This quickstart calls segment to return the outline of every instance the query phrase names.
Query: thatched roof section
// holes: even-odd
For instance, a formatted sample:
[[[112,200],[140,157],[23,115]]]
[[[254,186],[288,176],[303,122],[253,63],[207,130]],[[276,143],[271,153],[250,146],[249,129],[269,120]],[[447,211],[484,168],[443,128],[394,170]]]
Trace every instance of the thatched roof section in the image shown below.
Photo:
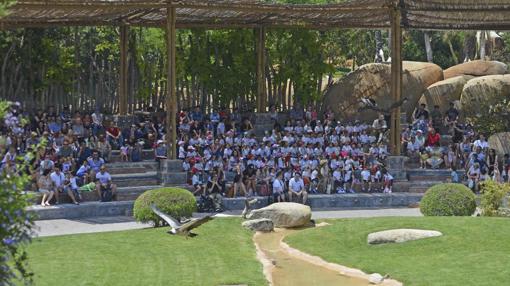
[[[409,28],[434,29],[457,29],[461,30],[465,29],[486,30],[505,30],[510,29],[510,1],[506,0],[402,0],[402,21],[403,26]]]
[[[0,26],[4,28],[50,26],[102,25],[164,26],[167,7],[176,7],[177,28],[205,27],[210,28],[301,27],[322,29],[335,28],[390,28],[390,11],[398,7],[402,14],[402,27],[407,28],[440,29],[510,29],[510,2],[506,0],[358,0],[348,0],[340,4],[317,5],[313,4],[279,4],[250,0],[43,0],[19,0],[11,9],[11,13],[0,21]]]
[[[320,5],[294,5],[276,4],[250,0],[171,0],[167,1],[141,0],[54,0],[50,1],[18,0],[17,4],[13,6],[9,15],[0,21],[5,27],[57,26],[62,25],[118,25],[122,24],[140,26],[163,26],[166,19],[166,9],[170,6],[176,7],[176,24],[178,28],[206,27],[212,28],[267,27],[287,27],[332,28],[352,27],[369,28],[385,27],[389,26],[389,15],[385,8],[388,2],[384,0],[370,0],[350,1],[344,4]]]

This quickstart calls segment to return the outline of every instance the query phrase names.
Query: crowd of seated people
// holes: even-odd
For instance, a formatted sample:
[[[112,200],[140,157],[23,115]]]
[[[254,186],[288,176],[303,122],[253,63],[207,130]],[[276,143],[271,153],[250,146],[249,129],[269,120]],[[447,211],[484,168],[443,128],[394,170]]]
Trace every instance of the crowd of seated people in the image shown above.
[[[446,168],[451,170],[451,182],[465,182],[474,192],[478,191],[481,182],[490,179],[500,182],[509,182],[510,164],[508,153],[502,158],[498,158],[495,149],[490,148],[486,135],[477,133],[470,124],[463,124],[459,118],[460,113],[452,101],[447,111],[443,115],[439,110],[439,106],[434,106],[432,111],[428,111],[425,104],[421,104],[413,115],[413,124],[402,132],[402,140],[405,154],[412,158],[419,158],[420,168]],[[441,145],[441,135],[448,135],[447,140]],[[465,174],[458,174],[459,169],[464,169]]]
[[[320,120],[312,107],[305,110],[292,109],[285,124],[280,125],[276,114],[272,114],[274,125],[272,130],[267,130],[262,138],[256,137],[250,118],[235,118],[235,114],[213,112],[205,117],[197,107],[192,113],[181,112],[179,118],[178,158],[183,161],[183,169],[191,174],[190,182],[193,186],[195,194],[208,194],[215,183],[222,188],[222,192],[230,196],[273,195],[276,201],[296,198],[306,203],[308,193],[354,193],[356,189],[367,192],[383,191],[391,194],[393,178],[382,166],[388,153],[388,149],[382,129],[387,129],[387,125],[383,118],[377,120],[371,125],[357,121],[352,123],[335,121],[331,113],[327,113],[324,120]],[[227,186],[227,174],[232,174],[233,185]],[[212,183],[209,178],[215,178]]]
[[[269,111],[274,124],[263,136],[257,137],[250,117],[243,117],[241,112],[229,112],[228,108],[204,114],[199,107],[178,113],[178,131],[177,153],[184,170],[190,173],[189,180],[195,194],[222,194],[230,196],[273,195],[276,201],[297,199],[306,202],[309,193],[340,193],[392,191],[393,177],[383,168],[388,151],[386,133],[389,126],[382,115],[370,124],[366,122],[340,122],[335,120],[332,112],[326,111],[321,118],[313,107],[291,109],[283,121],[273,105]],[[60,194],[67,194],[76,205],[82,198],[80,190],[94,191],[101,199],[104,188],[115,194],[116,188],[104,164],[109,162],[113,150],[119,150],[121,161],[141,161],[143,149],[153,149],[156,160],[165,159],[166,153],[164,116],[145,115],[126,128],[120,128],[115,120],[108,119],[98,110],[91,112],[72,112],[66,107],[58,114],[53,107],[33,112],[24,111],[19,103],[12,103],[0,126],[1,172],[14,172],[20,157],[34,168],[31,190],[38,190],[43,194],[42,205],[48,205],[55,197],[55,203],[60,203]],[[499,159],[494,150],[490,150],[485,135],[475,133],[470,124],[461,124],[458,111],[452,103],[447,112],[442,115],[437,105],[431,112],[422,104],[413,115],[413,123],[401,133],[404,154],[418,159],[422,168],[437,168],[464,169],[467,174],[459,176],[452,173],[452,181],[466,181],[473,190],[477,190],[480,182],[490,177],[505,182],[509,180],[510,160],[508,155]],[[441,135],[450,134],[448,144],[441,146]],[[38,144],[45,141],[44,147]]]
[[[11,103],[2,123],[0,121],[0,153],[2,157],[0,168],[2,172],[17,173],[16,167],[23,163],[28,164],[27,169],[32,169],[32,183],[27,189],[33,191],[40,191],[43,195],[41,206],[48,206],[54,197],[55,204],[60,203],[60,195],[66,193],[74,204],[79,204],[82,197],[79,189],[97,192],[99,198],[105,200],[105,194],[109,197],[115,197],[116,187],[104,164],[110,161],[112,150],[119,150],[123,161],[142,161],[142,148],[157,148],[164,134],[163,126],[160,119],[156,118],[143,119],[128,128],[122,129],[117,126],[117,122],[113,120],[106,120],[104,115],[98,110],[88,113],[79,111],[72,113],[65,107],[62,112],[58,113],[51,107],[31,113],[23,110],[20,103]]]

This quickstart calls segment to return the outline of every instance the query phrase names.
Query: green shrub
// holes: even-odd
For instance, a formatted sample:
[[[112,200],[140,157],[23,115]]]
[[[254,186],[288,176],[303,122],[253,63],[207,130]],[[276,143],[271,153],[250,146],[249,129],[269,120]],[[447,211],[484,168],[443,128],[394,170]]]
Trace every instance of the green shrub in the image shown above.
[[[420,209],[423,215],[428,216],[469,216],[473,214],[476,209],[476,204],[475,197],[471,190],[462,184],[456,184],[448,183],[446,184],[438,184],[428,189],[420,203]]]
[[[150,209],[151,204],[155,204],[159,209],[177,219],[184,217],[190,217],[196,209],[196,200],[192,193],[187,190],[178,188],[161,188],[147,191],[137,198],[134,204],[133,213],[135,220],[141,222],[152,222],[155,226],[159,226],[163,225],[163,221]]]
[[[485,216],[499,216],[499,210],[502,204],[504,198],[506,194],[510,192],[510,185],[506,184],[502,184],[491,180],[483,182],[480,186],[480,190],[482,195],[481,200],[481,204],[482,214]]]

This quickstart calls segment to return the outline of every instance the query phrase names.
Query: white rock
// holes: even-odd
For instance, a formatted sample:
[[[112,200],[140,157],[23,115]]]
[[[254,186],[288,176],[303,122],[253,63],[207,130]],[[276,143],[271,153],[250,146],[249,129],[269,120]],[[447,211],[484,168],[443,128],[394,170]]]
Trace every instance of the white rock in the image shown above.
[[[383,282],[384,281],[384,277],[381,274],[377,273],[372,273],[374,274],[369,275],[369,283],[372,284],[379,284]]]
[[[249,214],[248,219],[260,219],[262,218],[269,219],[274,223],[274,227],[287,228],[298,227],[307,225],[310,221],[312,213],[311,212],[311,208],[308,206],[296,203],[291,203],[286,202],[282,203],[275,203],[269,206],[260,209],[254,210]]]
[[[408,229],[395,229],[393,230],[389,230],[372,233],[368,234],[367,240],[369,244],[395,243],[399,243],[427,238],[434,237],[442,236],[442,232],[430,230]]]
[[[275,228],[273,223],[270,219],[266,219],[262,218],[264,219],[259,219],[249,220],[242,223],[242,226],[248,229],[255,231],[271,232]]]

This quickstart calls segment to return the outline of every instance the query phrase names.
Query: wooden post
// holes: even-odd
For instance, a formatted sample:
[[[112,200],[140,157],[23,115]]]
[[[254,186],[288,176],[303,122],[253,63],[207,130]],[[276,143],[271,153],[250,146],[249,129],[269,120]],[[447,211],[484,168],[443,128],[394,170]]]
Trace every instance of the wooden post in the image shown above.
[[[257,75],[256,73],[257,79],[257,106],[258,112],[265,112],[266,110],[267,104],[265,78],[265,29],[261,27],[256,29],[255,30],[256,47],[257,61]]]
[[[127,60],[128,54],[128,42],[129,36],[128,38],[129,28],[125,24],[120,27],[120,64],[119,87],[119,111],[120,115],[126,115],[128,108],[128,94],[127,96],[128,88],[128,64]]]
[[[166,110],[167,117],[166,124],[166,138],[168,150],[168,159],[176,159],[176,140],[177,142],[176,126],[177,101],[176,84],[176,12],[175,7],[168,7],[167,10],[166,33],[167,45],[167,87]]]
[[[401,18],[400,9],[397,3],[391,13],[391,87],[391,93],[395,102],[400,101],[402,92],[402,58],[401,51],[402,41]],[[392,155],[398,156],[401,155],[401,108],[399,107],[392,111],[390,125],[391,129],[390,136],[390,143]]]

